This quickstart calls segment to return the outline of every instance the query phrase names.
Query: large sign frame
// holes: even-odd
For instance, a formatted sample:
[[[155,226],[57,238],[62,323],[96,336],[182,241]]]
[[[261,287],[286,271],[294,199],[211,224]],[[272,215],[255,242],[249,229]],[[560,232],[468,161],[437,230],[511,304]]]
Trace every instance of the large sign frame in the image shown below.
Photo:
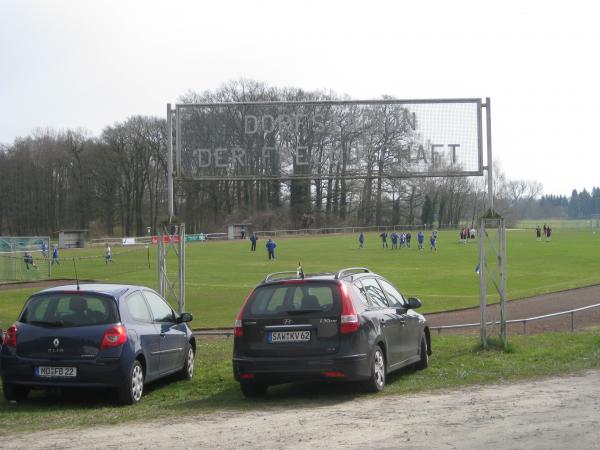
[[[245,181],[356,179],[483,176],[483,142],[482,99],[453,99],[401,100],[396,99],[366,100],[243,102],[177,104],[175,110],[168,109],[168,123],[175,119],[175,154],[173,171],[176,181],[238,180]],[[322,167],[333,159],[343,160],[343,172],[332,173]],[[381,158],[383,170],[371,170],[376,158]]]

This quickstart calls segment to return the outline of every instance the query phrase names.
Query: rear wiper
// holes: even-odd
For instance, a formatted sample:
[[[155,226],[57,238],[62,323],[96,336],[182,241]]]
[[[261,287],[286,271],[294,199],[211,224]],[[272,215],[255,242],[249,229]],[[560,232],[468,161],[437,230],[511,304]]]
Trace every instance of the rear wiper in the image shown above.
[[[302,309],[298,310],[289,310],[285,312],[290,315],[295,315],[307,313],[322,312],[322,310],[320,309]]]
[[[45,325],[50,326],[61,327],[65,325],[64,321],[62,320],[58,320],[60,321],[29,321],[28,323],[32,324]]]

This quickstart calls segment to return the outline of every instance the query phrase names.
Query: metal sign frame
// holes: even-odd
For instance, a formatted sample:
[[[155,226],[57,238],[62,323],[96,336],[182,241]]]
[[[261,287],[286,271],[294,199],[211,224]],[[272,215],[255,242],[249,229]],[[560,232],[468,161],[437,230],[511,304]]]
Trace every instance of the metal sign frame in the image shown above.
[[[174,110],[167,104],[167,120],[169,129],[173,129],[171,123],[175,120],[175,132],[176,138],[182,136],[181,126],[182,122],[181,114],[187,109],[209,108],[254,107],[281,107],[288,106],[292,107],[313,106],[351,106],[360,105],[364,106],[391,105],[417,105],[472,104],[476,106],[477,122],[476,126],[477,138],[477,170],[440,171],[430,172],[426,171],[404,170],[394,174],[386,173],[384,178],[397,179],[435,177],[451,177],[482,176],[484,171],[483,160],[483,127],[482,112],[483,104],[481,98],[457,98],[455,99],[414,99],[404,100],[398,99],[358,100],[288,101],[258,102],[224,102],[184,104],[176,104]],[[275,176],[240,175],[230,176],[221,175],[187,176],[182,173],[182,139],[175,138],[175,154],[171,161],[175,180],[188,182],[199,181],[221,180],[234,181],[256,181],[323,180],[335,178],[342,179],[377,179],[380,175],[351,174],[346,176],[310,173],[304,174],[282,174]],[[172,155],[173,149],[172,132],[169,136],[169,151]]]

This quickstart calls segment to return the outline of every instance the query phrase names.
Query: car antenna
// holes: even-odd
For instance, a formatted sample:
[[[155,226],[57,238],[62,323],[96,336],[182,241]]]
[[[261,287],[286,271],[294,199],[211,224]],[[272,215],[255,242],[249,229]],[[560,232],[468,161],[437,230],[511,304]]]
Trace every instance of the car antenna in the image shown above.
[[[74,268],[76,279],[77,287],[77,291],[81,290],[80,289],[80,286],[78,278],[77,268],[76,267],[75,258],[73,258],[73,262]]]
[[[304,279],[305,276],[304,275],[303,269],[299,260],[298,264],[297,273],[297,277],[303,279]]]

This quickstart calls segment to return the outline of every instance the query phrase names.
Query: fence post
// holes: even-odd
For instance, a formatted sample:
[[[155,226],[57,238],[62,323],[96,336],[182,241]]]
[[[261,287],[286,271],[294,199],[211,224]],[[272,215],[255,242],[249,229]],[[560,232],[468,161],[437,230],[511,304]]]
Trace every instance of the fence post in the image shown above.
[[[574,312],[572,311],[570,315],[571,315],[571,332],[574,332]]]

